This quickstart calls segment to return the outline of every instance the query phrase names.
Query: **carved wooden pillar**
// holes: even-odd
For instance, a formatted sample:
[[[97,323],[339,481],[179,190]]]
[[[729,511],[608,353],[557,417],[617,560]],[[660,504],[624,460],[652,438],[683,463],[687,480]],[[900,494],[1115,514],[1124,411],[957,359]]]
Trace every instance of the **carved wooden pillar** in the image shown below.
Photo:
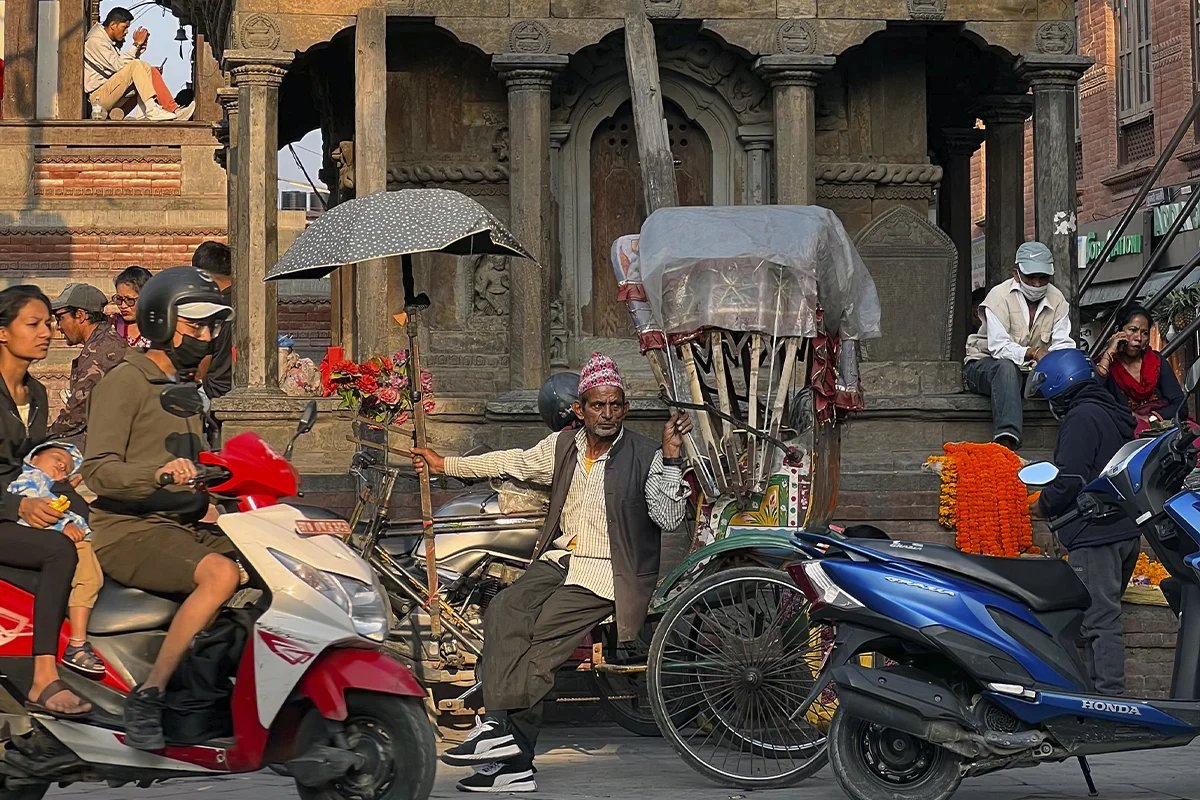
[[[36,118],[37,107],[36,98],[39,0],[6,0],[4,7],[4,67],[3,118],[7,120],[30,120]]]
[[[387,87],[386,41],[387,8],[381,4],[359,9],[355,38],[354,180],[356,197],[386,190],[387,164],[386,105]],[[388,350],[388,329],[392,324],[388,303],[388,273],[400,271],[399,259],[382,259],[358,264],[353,267],[353,321],[356,352],[360,359]],[[342,287],[344,298],[347,285],[343,278]]]
[[[549,373],[551,272],[549,245],[555,221],[550,195],[550,91],[555,75],[568,64],[566,55],[504,54],[493,57],[493,65],[506,81],[508,92],[510,144],[510,223],[514,234],[538,261],[516,258],[511,260],[510,295],[514,298],[509,315],[510,386],[514,389],[537,389]]]
[[[1016,250],[1024,239],[1024,184],[1025,164],[1024,141],[1025,122],[1032,111],[1032,102],[1026,95],[996,95],[983,98],[978,113],[986,127],[985,214],[986,286],[991,288],[1010,277]]]
[[[1051,249],[1055,265],[1055,284],[1063,293],[1070,304],[1074,331],[1078,332],[1078,307],[1075,301],[1078,283],[1076,225],[1077,200],[1074,150],[1076,94],[1078,80],[1092,64],[1092,59],[1075,55],[1021,56],[1017,64],[1019,74],[1030,81],[1034,104],[1034,196],[1037,239]]]
[[[221,113],[221,104],[217,94],[225,83],[224,76],[212,52],[211,45],[206,35],[196,32],[194,39],[193,87],[195,94],[196,109],[192,119],[211,122],[217,120]]]
[[[223,158],[226,175],[227,217],[227,242],[233,256],[234,265],[239,263],[239,253],[243,252],[244,243],[240,240],[241,216],[238,204],[238,140],[239,136],[238,105],[239,90],[233,87],[223,87],[216,92],[216,99],[222,107],[224,116],[223,122],[214,124],[219,141],[224,145]]]
[[[772,87],[775,130],[774,147],[776,203],[811,205],[816,199],[815,111],[815,90],[823,74],[835,64],[835,58],[826,56],[785,54],[765,56],[758,59],[754,67]]]
[[[277,262],[278,246],[277,178],[279,87],[292,57],[271,51],[261,52],[226,53],[226,63],[232,64],[233,83],[238,92],[235,155],[237,233],[233,269],[236,359],[234,365],[234,392],[243,395],[278,395],[277,286],[264,281],[265,274]]]
[[[951,358],[959,362],[964,357],[967,332],[967,316],[970,310],[970,297],[972,290],[972,254],[971,159],[983,140],[984,132],[973,128],[942,130],[944,165],[943,179],[939,193],[942,228],[954,243],[958,256],[955,293],[952,299]]]
[[[88,28],[87,10],[84,3],[67,0],[58,3],[59,24],[58,43],[58,108],[57,119],[77,120],[85,117],[84,96],[82,88],[83,54],[84,41]]]

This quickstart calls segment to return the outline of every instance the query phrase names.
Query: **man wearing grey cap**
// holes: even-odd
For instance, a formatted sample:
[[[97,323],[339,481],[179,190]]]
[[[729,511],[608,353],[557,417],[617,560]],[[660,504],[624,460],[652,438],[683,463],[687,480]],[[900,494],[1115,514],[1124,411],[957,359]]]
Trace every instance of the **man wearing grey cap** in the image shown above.
[[[74,346],[82,345],[82,349],[72,363],[70,386],[65,405],[47,430],[51,438],[68,442],[84,449],[87,423],[87,405],[92,389],[106,373],[122,361],[128,348],[124,339],[113,330],[104,311],[108,300],[100,289],[87,284],[71,283],[50,304],[58,327],[68,344]]]
[[[964,377],[967,390],[991,398],[993,421],[993,440],[1014,450],[1021,446],[1023,429],[1022,401],[1024,376],[1049,351],[1075,348],[1076,344],[1071,337],[1069,305],[1063,294],[1050,283],[1054,270],[1052,254],[1041,242],[1025,242],[1017,249],[1012,278],[991,289],[978,309],[982,324],[977,333],[970,335],[967,340]]]

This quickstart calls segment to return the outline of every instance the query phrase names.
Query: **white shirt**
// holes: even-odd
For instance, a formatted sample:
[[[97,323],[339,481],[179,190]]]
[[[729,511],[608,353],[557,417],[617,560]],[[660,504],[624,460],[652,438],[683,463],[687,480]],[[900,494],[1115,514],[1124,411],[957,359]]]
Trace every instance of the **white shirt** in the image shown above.
[[[1027,361],[1026,352],[1027,348],[1013,339],[999,318],[990,310],[982,308],[984,316],[984,330],[987,336],[988,350],[993,358],[1010,360],[1019,366]],[[1069,315],[1065,315],[1052,326],[1049,351],[1064,349],[1075,349],[1076,345],[1071,336],[1071,324]],[[1034,314],[1034,318],[1045,308],[1049,308],[1049,304],[1044,298],[1037,306]],[[1011,291],[1020,292],[1015,280]]]
[[[85,93],[94,92],[126,64],[138,58],[136,45],[132,45],[123,52],[119,51],[103,26],[97,22],[89,31],[86,37],[84,47],[83,86]]]

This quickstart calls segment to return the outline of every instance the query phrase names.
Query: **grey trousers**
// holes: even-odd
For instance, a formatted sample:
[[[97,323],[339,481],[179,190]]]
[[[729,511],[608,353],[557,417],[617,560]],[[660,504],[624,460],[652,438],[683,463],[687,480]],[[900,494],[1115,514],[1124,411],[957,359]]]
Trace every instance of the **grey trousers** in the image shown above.
[[[1017,365],[1009,360],[989,357],[967,363],[964,369],[964,379],[968,391],[991,398],[993,424],[993,439],[1002,435],[1013,436],[1020,444],[1023,433],[1023,395],[1024,377]]]
[[[515,737],[526,755],[532,757],[542,723],[542,701],[553,687],[557,669],[569,658],[586,634],[613,612],[615,604],[579,586],[565,586],[566,571],[558,565],[539,560],[534,562],[520,579],[499,593],[489,605],[485,614],[483,655],[479,667],[487,713],[506,712]]]
[[[1122,628],[1121,597],[1134,571],[1140,549],[1140,539],[1131,539],[1110,544],[1072,549],[1068,554],[1068,562],[1089,591],[1091,602],[1084,614],[1082,629],[1085,641],[1086,663],[1097,692],[1106,695],[1121,696],[1125,691],[1125,656]]]

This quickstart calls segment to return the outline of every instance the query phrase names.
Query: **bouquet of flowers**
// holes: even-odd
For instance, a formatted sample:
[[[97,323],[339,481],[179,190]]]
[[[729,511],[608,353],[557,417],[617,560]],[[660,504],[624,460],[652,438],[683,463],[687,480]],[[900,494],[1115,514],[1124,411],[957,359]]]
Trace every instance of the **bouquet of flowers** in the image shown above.
[[[322,362],[320,370],[323,395],[341,397],[341,408],[354,409],[361,416],[382,424],[403,425],[410,419],[415,395],[408,375],[409,357],[408,350],[400,350],[391,357],[375,355],[360,363],[345,359],[332,359],[328,356]],[[421,371],[419,391],[425,413],[433,412],[434,406],[432,376],[427,372]]]

